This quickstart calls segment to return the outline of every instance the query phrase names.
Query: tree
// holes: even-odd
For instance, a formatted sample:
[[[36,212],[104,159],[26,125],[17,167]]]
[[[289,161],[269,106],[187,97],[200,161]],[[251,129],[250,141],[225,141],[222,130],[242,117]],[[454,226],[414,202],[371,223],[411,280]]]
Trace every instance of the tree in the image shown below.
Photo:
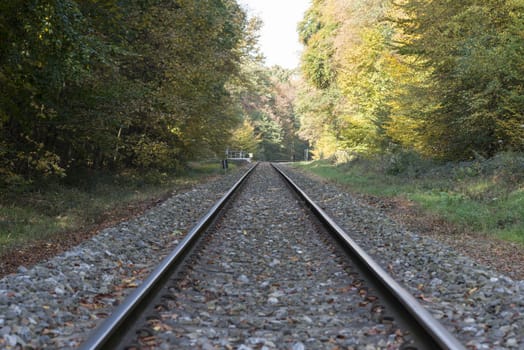
[[[255,153],[258,151],[261,140],[260,135],[256,135],[255,128],[252,123],[249,119],[244,119],[243,124],[233,131],[229,144],[232,150],[239,150],[250,153]]]
[[[522,115],[507,103],[522,92],[523,73],[515,49],[523,45],[522,28],[522,1],[491,0],[480,3],[474,0],[458,2],[447,1],[429,2],[411,0],[398,5],[405,15],[396,21],[405,36],[399,51],[404,55],[418,58],[419,66],[430,73],[429,82],[420,96],[433,108],[425,109],[431,112],[421,116],[420,134],[430,135],[424,151],[448,159],[462,159],[478,154],[491,157],[497,152],[508,148],[523,150],[522,138],[514,133],[515,126],[522,124]],[[440,97],[436,102],[433,96]]]
[[[0,34],[3,38],[0,44],[0,133],[1,137],[0,166],[4,174],[10,175],[3,179],[8,182],[12,179],[19,181],[23,174],[28,181],[41,176],[64,175],[68,160],[61,158],[56,146],[59,141],[60,118],[64,118],[61,108],[68,103],[68,91],[82,85],[91,72],[90,62],[103,60],[105,52],[97,49],[104,46],[85,29],[86,19],[82,14],[76,2],[70,0],[42,1],[3,2],[0,6]]]
[[[8,181],[40,181],[41,177],[66,176],[85,169],[116,169],[125,167],[169,169],[195,156],[224,146],[230,131],[240,120],[227,85],[239,71],[241,57],[248,53],[243,32],[246,25],[245,14],[234,0],[180,1],[157,0],[147,1],[87,0],[26,0],[0,4],[0,89],[0,171]]]
[[[389,92],[393,85],[390,68],[392,49],[389,45],[393,32],[391,26],[382,20],[387,10],[388,1],[359,1],[324,0],[314,2],[298,30],[306,47],[302,59],[302,69],[305,79],[314,89],[305,88],[303,95],[307,97],[299,102],[302,125],[301,132],[315,147],[317,157],[329,157],[339,150],[367,153],[376,153],[389,146],[389,139],[385,131],[385,126],[390,117]]]
[[[327,21],[322,12],[322,6],[328,1],[320,0],[314,2],[313,6],[307,10],[303,21],[299,23],[298,29],[299,37],[305,48],[302,58],[302,71],[307,80],[314,86],[321,89],[329,88],[336,78],[336,71],[332,68],[334,51],[332,37],[338,24]]]
[[[503,150],[523,150],[523,135],[522,92],[524,73],[522,69],[523,25],[522,13],[524,2],[520,0],[461,1],[389,0],[317,0],[312,4],[299,28],[301,38],[306,47],[302,59],[302,72],[305,79],[313,88],[304,88],[303,96],[309,96],[298,103],[302,122],[301,132],[317,149],[317,155],[327,157],[339,149],[371,154],[406,149],[414,150],[426,156],[444,159],[463,159],[478,155],[489,157]]]
[[[245,125],[240,129],[235,130],[230,145],[238,144],[237,140],[249,133],[247,125],[254,127],[252,143],[257,143],[257,150],[252,152],[256,158],[263,160],[289,160],[298,159],[304,148],[304,141],[300,139],[297,133],[299,126],[297,117],[293,102],[296,92],[295,74],[291,71],[278,66],[268,68],[263,66],[259,59],[244,62],[242,74],[242,84],[236,85],[235,94],[241,107],[241,113]]]

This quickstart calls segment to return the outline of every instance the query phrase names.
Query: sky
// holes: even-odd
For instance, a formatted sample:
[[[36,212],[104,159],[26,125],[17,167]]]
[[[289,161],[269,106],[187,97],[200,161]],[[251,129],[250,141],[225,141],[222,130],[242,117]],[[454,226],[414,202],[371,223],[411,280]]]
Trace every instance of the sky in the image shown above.
[[[255,15],[261,18],[264,23],[260,33],[260,47],[262,52],[266,58],[266,66],[278,65],[290,69],[298,67],[299,63],[300,54],[302,47],[298,40],[297,27],[298,22],[302,20],[305,10],[310,6],[311,0],[239,0],[240,4],[247,9],[250,16]]]

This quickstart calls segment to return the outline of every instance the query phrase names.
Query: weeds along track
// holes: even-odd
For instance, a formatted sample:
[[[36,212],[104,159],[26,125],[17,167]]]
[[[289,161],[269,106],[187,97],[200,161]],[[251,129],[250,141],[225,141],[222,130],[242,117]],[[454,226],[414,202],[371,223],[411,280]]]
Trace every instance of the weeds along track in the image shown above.
[[[434,320],[399,286],[373,270],[373,262],[353,257],[355,248],[347,246],[347,242],[331,235],[335,233],[329,219],[320,218],[309,209],[315,204],[304,205],[304,200],[292,192],[281,176],[267,163],[262,163],[240,182],[234,185],[242,191],[231,190],[213,209],[221,210],[219,218],[208,212],[199,224],[203,230],[192,230],[188,236],[152,275],[142,288],[144,295],[137,289],[106,323],[102,324],[83,345],[83,349],[113,348],[134,349],[337,349],[463,349],[462,345]],[[194,242],[189,240],[194,233]]]

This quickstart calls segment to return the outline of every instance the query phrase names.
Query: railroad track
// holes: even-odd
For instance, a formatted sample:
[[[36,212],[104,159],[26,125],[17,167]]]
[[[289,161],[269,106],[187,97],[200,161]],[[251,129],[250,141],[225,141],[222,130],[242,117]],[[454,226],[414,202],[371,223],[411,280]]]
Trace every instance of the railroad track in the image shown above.
[[[278,174],[268,163],[252,167],[194,227],[177,247],[155,270],[86,341],[81,349],[239,349],[403,349],[465,349],[462,345],[379,266],[283,173]]]

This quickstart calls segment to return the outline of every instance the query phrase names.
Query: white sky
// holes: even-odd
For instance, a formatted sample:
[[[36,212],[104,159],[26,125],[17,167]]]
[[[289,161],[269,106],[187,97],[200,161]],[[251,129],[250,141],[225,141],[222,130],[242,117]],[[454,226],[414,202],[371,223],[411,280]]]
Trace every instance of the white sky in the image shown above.
[[[305,10],[310,6],[311,0],[239,0],[239,3],[248,10],[248,15],[255,15],[261,18],[264,23],[260,33],[260,47],[266,59],[266,66],[278,65],[290,69],[298,67],[300,54],[302,47],[298,40],[297,27],[298,22],[302,20]]]

